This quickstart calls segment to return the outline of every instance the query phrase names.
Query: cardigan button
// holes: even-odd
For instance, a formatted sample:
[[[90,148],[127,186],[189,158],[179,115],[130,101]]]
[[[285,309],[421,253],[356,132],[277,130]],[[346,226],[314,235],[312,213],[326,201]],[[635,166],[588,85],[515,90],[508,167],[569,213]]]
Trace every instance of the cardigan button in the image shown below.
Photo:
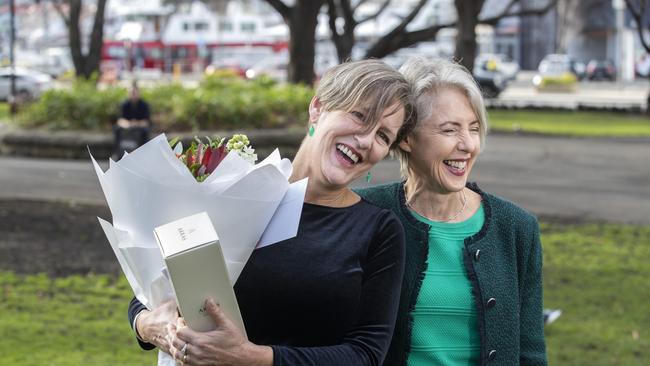
[[[475,252],[474,257],[475,261],[479,261],[481,253],[481,250],[479,249],[478,248]]]
[[[495,351],[494,349],[490,351],[488,355],[488,361],[493,361],[496,357],[496,349]]]
[[[495,298],[491,298],[487,301],[486,305],[488,309],[489,309],[493,308],[496,304],[496,300]]]

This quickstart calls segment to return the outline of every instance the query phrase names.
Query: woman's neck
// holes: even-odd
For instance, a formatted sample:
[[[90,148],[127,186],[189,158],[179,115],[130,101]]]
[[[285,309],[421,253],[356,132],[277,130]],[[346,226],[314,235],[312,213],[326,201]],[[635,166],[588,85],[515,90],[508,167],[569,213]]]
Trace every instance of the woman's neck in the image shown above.
[[[464,220],[468,215],[463,215],[467,205],[468,197],[464,191],[467,188],[457,192],[445,192],[441,189],[437,189],[429,184],[411,175],[405,185],[405,196],[407,205],[419,214],[434,221],[449,221],[451,222]]]

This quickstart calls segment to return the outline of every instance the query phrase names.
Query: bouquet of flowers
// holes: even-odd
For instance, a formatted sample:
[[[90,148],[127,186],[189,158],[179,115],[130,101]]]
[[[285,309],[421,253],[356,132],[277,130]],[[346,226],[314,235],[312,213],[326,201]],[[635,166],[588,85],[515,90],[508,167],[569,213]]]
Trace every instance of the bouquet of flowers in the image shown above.
[[[153,232],[155,228],[173,221],[202,212],[208,214],[218,236],[231,284],[235,283],[253,250],[257,247],[272,244],[296,235],[307,183],[306,179],[292,184],[288,182],[293,167],[288,159],[282,159],[277,149],[259,164],[253,164],[257,158],[245,135],[235,135],[224,144],[225,139],[208,139],[205,143],[197,139],[184,151],[181,142],[172,141],[171,146],[165,135],[161,134],[116,162],[109,160],[109,169],[104,172],[91,154],[91,159],[112,215],[113,224],[98,218],[124,273],[136,296],[150,310],[175,296],[165,272],[165,264]],[[172,357],[160,352],[158,365],[175,365]]]
[[[186,165],[194,177],[200,182],[204,181],[216,168],[231,150],[247,161],[254,164],[257,160],[257,156],[251,146],[247,136],[242,134],[234,134],[228,141],[226,145],[224,145],[225,138],[217,138],[213,139],[206,137],[207,143],[203,143],[197,136],[188,149],[183,152],[183,146],[177,137],[169,142],[174,149],[174,154]]]

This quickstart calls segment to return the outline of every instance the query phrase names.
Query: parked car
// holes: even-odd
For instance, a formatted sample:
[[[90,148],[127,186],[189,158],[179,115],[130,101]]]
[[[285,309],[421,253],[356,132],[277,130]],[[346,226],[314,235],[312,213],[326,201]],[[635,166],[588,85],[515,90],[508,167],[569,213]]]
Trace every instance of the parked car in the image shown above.
[[[598,60],[592,59],[587,65],[587,76],[589,80],[605,80],[614,81],[616,78],[616,70],[614,64],[609,60]]]
[[[289,57],[288,52],[279,52],[263,59],[256,63],[246,70],[245,74],[247,79],[255,79],[263,75],[279,82],[283,82],[287,80],[288,76],[288,71]]]
[[[642,78],[650,77],[650,55],[646,54],[643,54],[640,59],[639,58],[635,64],[635,73],[637,77],[644,77]]]
[[[570,56],[566,54],[549,54],[544,57],[540,63],[540,68],[542,63],[551,64],[563,64],[562,68],[567,68],[570,72],[574,74],[577,80],[581,80],[585,78],[586,74],[586,67],[584,63],[577,61]]]
[[[506,88],[507,84],[507,80],[500,72],[487,70],[481,67],[475,67],[473,73],[475,79],[479,85],[481,90],[484,97],[489,98],[497,98],[502,91]]]
[[[209,75],[221,70],[228,70],[234,72],[242,77],[246,77],[246,71],[256,63],[274,54],[270,48],[239,47],[235,47],[227,49],[217,49],[212,54],[212,62],[205,68],[205,73]]]
[[[549,60],[542,60],[538,68],[538,73],[533,78],[532,82],[538,91],[566,91],[571,92],[575,91],[578,78],[572,69],[570,63],[565,60],[553,59]]]
[[[497,54],[485,53],[480,55],[475,59],[474,68],[481,68],[487,71],[499,72],[506,81],[515,79],[520,69],[519,65],[504,54]]]
[[[15,83],[16,97],[18,101],[28,101],[39,97],[43,91],[52,87],[52,78],[48,75],[37,71],[21,68],[15,68]],[[0,67],[0,100],[8,101],[11,89],[11,69],[8,67]]]

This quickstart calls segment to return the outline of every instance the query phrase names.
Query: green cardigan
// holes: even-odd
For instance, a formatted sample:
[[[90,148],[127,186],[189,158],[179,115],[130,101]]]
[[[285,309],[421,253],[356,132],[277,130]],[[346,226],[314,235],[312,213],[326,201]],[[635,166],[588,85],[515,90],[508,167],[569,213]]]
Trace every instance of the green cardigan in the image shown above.
[[[481,191],[477,185],[470,183],[467,187],[481,195],[485,213],[485,223],[477,234],[465,240],[464,264],[472,285],[478,319],[478,325],[481,343],[481,365],[547,365],[543,327],[542,298],[542,249],[539,236],[539,227],[536,218],[513,203]],[[391,183],[386,185],[356,190],[362,197],[375,205],[392,210],[399,218],[404,226],[406,239],[406,263],[398,316],[391,344],[384,365],[405,365],[410,351],[412,319],[410,313],[414,308],[427,264],[428,248],[428,226],[414,218],[405,205],[403,183]]]

